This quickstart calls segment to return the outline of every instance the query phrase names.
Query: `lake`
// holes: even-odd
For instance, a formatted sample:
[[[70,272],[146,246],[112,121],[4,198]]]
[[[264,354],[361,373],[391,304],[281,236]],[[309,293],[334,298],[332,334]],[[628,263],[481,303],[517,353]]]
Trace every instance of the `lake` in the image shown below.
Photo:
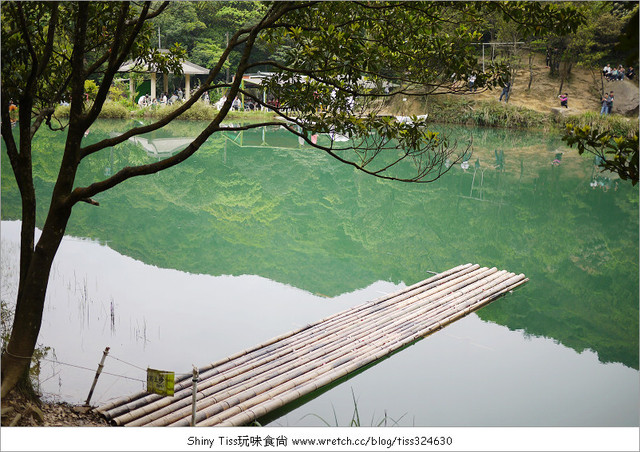
[[[39,343],[53,348],[41,371],[41,389],[46,397],[76,403],[85,401],[104,348],[110,346],[110,354],[91,401],[95,405],[143,389],[146,367],[189,373],[193,364],[199,367],[346,308],[381,296],[468,261],[524,274],[531,280],[525,286],[384,360],[262,421],[277,426],[348,426],[357,411],[361,425],[442,426],[639,426],[638,317],[638,190],[628,183],[598,172],[591,159],[565,147],[558,135],[533,132],[438,126],[462,146],[472,137],[473,154],[466,169],[457,164],[446,175],[429,185],[389,182],[365,175],[304,144],[277,126],[215,135],[190,160],[168,171],[129,181],[95,198],[101,206],[76,205],[52,272]],[[128,165],[142,164],[172,153],[204,127],[198,122],[174,122],[165,129],[91,156],[80,168],[78,185],[100,180]],[[2,300],[14,300],[16,288],[20,208],[19,196],[4,150],[2,156]],[[41,130],[34,145],[35,183],[39,201],[38,224],[42,225],[61,155],[62,134]],[[132,121],[98,121],[84,140],[91,143],[128,129]]]

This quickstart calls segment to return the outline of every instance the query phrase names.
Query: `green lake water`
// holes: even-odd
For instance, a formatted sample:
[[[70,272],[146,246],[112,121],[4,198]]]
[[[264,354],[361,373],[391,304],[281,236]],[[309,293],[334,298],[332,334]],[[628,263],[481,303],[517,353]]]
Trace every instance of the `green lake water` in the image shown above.
[[[638,189],[611,176],[601,175],[591,160],[564,146],[558,136],[544,133],[437,126],[463,145],[473,136],[473,154],[466,170],[458,164],[439,180],[428,184],[391,183],[361,173],[301,143],[283,129],[275,127],[215,135],[187,162],[167,171],[125,183],[96,197],[101,206],[77,205],[66,232],[71,238],[57,259],[40,340],[56,347],[57,356],[94,366],[106,344],[127,360],[154,367],[156,362],[189,370],[191,362],[204,364],[341,309],[426,278],[431,274],[468,262],[525,274],[531,280],[522,288],[297,407],[280,413],[273,425],[324,425],[320,418],[335,425],[333,410],[340,414],[339,424],[348,424],[355,396],[364,424],[375,423],[385,410],[402,425],[638,425]],[[78,185],[104,179],[126,165],[147,163],[196,136],[203,125],[195,122],[177,122],[160,131],[94,155],[81,165]],[[34,170],[41,226],[61,156],[63,135],[41,130],[34,145]],[[10,246],[16,239],[21,203],[3,147],[2,164],[3,275],[16,257]],[[124,130],[133,124],[122,121],[99,121],[84,140],[92,143]],[[83,400],[86,391],[65,389],[76,377],[70,375],[43,389],[65,400]],[[103,399],[140,389],[120,385],[115,379]],[[154,290],[168,283],[178,299],[163,300]],[[180,339],[199,332],[193,345]],[[4,282],[3,296],[11,291]]]

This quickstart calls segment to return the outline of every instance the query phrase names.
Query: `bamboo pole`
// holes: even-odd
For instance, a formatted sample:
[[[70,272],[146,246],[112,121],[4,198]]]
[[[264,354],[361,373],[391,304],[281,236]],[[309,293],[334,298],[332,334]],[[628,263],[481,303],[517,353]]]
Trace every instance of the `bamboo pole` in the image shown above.
[[[218,403],[209,408],[202,413],[199,417],[201,420],[202,415],[207,416],[220,412],[222,407],[221,403]],[[291,373],[280,376],[276,381],[276,383],[286,382],[286,387],[292,384],[290,378],[292,377]],[[273,389],[274,386],[272,382],[270,382],[270,385],[263,385],[255,391],[262,391],[264,386],[268,389]],[[343,354],[339,353],[328,357],[327,358],[332,360],[336,358],[340,358]],[[234,410],[226,410],[225,414],[221,414],[217,416],[218,418],[222,416],[226,416],[227,411],[231,412]],[[175,423],[172,425],[181,425],[181,421]],[[303,369],[306,372],[308,366],[304,366]],[[345,362],[349,360],[345,359],[341,361]],[[207,422],[201,425],[209,425]],[[376,348],[375,344],[370,346]],[[269,392],[272,396],[273,390]],[[369,347],[368,343],[365,347]],[[282,390],[281,386],[278,390]],[[358,349],[360,346],[358,344]],[[316,367],[312,365],[311,367]],[[303,373],[302,371],[299,373]]]
[[[145,420],[134,421],[131,425],[144,425],[143,422],[147,420],[151,420],[149,415]],[[233,386],[238,380],[225,381],[225,387]],[[207,397],[217,391],[204,391],[204,395],[201,397]],[[228,374],[223,375],[225,376],[221,376],[219,381],[230,378]],[[329,351],[325,349],[323,350],[319,350],[316,355],[324,353]],[[170,407],[169,409],[163,409],[163,415],[170,411]],[[296,365],[300,364],[300,357],[296,363]],[[306,358],[309,358],[309,355],[305,355]],[[204,387],[204,384],[201,384],[200,387]],[[186,403],[182,403],[183,406],[186,406]],[[154,415],[150,417],[156,417],[155,413]],[[363,327],[358,326],[361,330]],[[349,334],[353,334],[351,331]],[[275,363],[279,365],[281,363]],[[254,381],[251,382],[254,383]]]
[[[192,392],[192,410],[191,425],[193,428],[196,424],[196,403],[198,375],[198,369],[193,365],[192,385],[193,383]]]
[[[90,406],[90,400],[94,391],[96,385],[103,368],[105,360],[109,352],[110,347],[106,347],[103,353],[103,355],[97,369],[86,401],[84,406]]]
[[[393,344],[377,350],[374,348],[367,354],[362,355],[357,359],[346,364],[332,371],[330,375],[327,375],[319,380],[313,379],[309,379],[309,383],[301,388],[296,388],[287,392],[274,400],[270,400],[277,394],[273,391],[269,394],[263,394],[262,399],[268,399],[261,406],[257,405],[250,407],[246,405],[237,407],[233,410],[228,410],[218,415],[204,421],[198,424],[203,426],[216,425],[237,425],[233,423],[229,424],[222,424],[224,419],[232,417],[233,413],[246,411],[247,415],[241,415],[242,418],[265,414],[269,411],[292,401],[322,386],[342,377],[348,373],[370,363],[415,340],[412,335],[399,339]],[[432,325],[431,327],[417,334],[420,335],[431,334],[434,330]],[[458,317],[460,313],[455,313],[452,318]],[[468,310],[466,314],[473,311]]]
[[[153,408],[138,403],[142,408],[130,410],[130,414],[120,419],[116,419],[116,424],[127,423],[138,417],[149,413],[154,410],[177,402],[182,397],[188,397],[188,392],[177,391],[173,398],[166,398],[156,401]],[[342,312],[348,312],[348,316],[340,316],[341,313],[334,314],[328,318],[335,323],[334,329],[342,329],[346,323],[350,322],[363,308],[370,308],[372,303],[366,303]],[[448,285],[444,284],[436,285],[435,290],[442,291],[449,287],[453,282],[457,282],[465,275],[459,276],[453,273],[453,269],[449,271],[428,279],[427,281],[435,281],[442,279],[449,281]],[[378,302],[388,299],[395,301],[395,297],[409,293],[414,293],[414,289],[421,286],[434,290],[433,285],[426,285],[423,281],[410,287],[403,291],[399,291],[394,294],[389,295],[378,300]],[[303,328],[304,334],[294,342],[290,344],[290,347],[299,347],[301,342],[307,339],[307,336],[312,335],[314,340],[319,340],[317,331],[309,328]],[[271,343],[259,356],[263,363],[274,360],[273,351],[278,347]],[[239,365],[232,362],[223,364],[212,373],[219,374],[226,369]],[[474,267],[467,263],[466,269],[472,274],[476,274],[481,271],[476,264]],[[201,388],[207,387],[207,379],[212,375],[209,373],[201,375],[202,379]],[[177,388],[187,389],[186,385],[178,385]],[[274,355],[277,357],[282,356],[282,351]],[[244,371],[246,368],[240,367],[237,372]],[[245,355],[241,355],[242,359],[249,360]],[[260,360],[258,363],[253,363],[255,367],[260,364]],[[330,331],[327,327],[324,332]],[[288,349],[284,352],[291,352]],[[319,325],[318,321],[315,326]]]
[[[326,373],[340,379],[345,369],[358,368],[369,359],[377,359],[416,339],[422,334],[431,334],[452,321],[477,309],[513,287],[506,283],[514,278],[514,274],[467,264],[444,272],[377,300],[359,305],[273,339],[202,368],[200,388],[207,388],[198,395],[196,425],[210,425],[240,416],[237,422],[249,422],[262,414],[265,408],[302,394],[298,388],[311,391],[325,384]],[[187,392],[184,387],[176,391],[174,399],[151,400],[147,397],[129,397],[125,409],[113,402],[100,408],[101,412],[129,412],[115,419],[118,424],[137,425],[188,425],[184,420],[188,407],[184,407]]]

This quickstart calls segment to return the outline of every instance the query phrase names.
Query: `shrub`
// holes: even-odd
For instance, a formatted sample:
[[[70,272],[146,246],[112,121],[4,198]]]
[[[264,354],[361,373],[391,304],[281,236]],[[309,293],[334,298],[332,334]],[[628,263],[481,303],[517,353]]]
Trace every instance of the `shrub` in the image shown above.
[[[92,80],[85,80],[84,85],[84,89],[85,93],[88,97],[88,99],[93,100],[94,100],[98,92],[98,87],[94,81]]]
[[[121,119],[129,118],[131,115],[130,111],[120,102],[106,101],[104,104],[99,116],[100,118]],[[70,105],[58,105],[55,110],[54,116],[58,118],[68,118],[70,111]]]
[[[58,105],[55,110],[54,115],[56,117],[61,118],[65,118],[69,117],[70,110],[70,106],[68,105]]]
[[[130,113],[128,109],[123,105],[119,102],[106,101],[99,115],[100,118],[123,119],[130,117]]]
[[[177,118],[183,120],[213,120],[218,112],[219,111],[210,105],[197,101],[192,107]],[[148,115],[155,118],[162,118],[173,112],[183,104],[176,102],[175,104],[166,106],[152,107],[152,109],[148,110]],[[144,116],[147,116],[146,111]]]
[[[635,121],[620,115],[601,115],[597,112],[586,112],[582,114],[570,116],[562,120],[560,125],[564,128],[569,123],[579,128],[583,128],[588,125],[593,129],[602,132],[608,132],[613,135],[631,137],[638,131],[637,121]]]
[[[437,122],[452,123],[461,123],[479,126],[513,128],[545,128],[551,123],[549,115],[525,108],[499,102],[494,100],[488,101],[477,101],[461,98],[450,97],[433,101],[427,105],[430,119]]]

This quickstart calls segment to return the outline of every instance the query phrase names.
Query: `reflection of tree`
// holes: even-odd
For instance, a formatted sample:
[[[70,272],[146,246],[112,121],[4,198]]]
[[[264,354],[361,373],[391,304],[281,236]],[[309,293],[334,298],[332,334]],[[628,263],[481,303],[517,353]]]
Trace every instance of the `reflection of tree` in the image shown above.
[[[482,201],[461,197],[469,195],[474,171],[464,173],[457,164],[445,179],[426,186],[396,184],[365,177],[308,148],[289,149],[239,147],[228,141],[225,161],[223,138],[208,141],[192,162],[140,181],[131,181],[101,197],[101,208],[81,207],[75,211],[70,234],[108,240],[114,249],[151,264],[197,273],[220,274],[257,274],[317,293],[333,295],[363,287],[379,279],[410,283],[423,279],[428,271],[439,271],[468,261],[525,273],[532,282],[515,297],[482,309],[479,316],[534,335],[549,336],[579,351],[588,348],[596,350],[603,361],[618,361],[637,368],[638,328],[638,194],[623,185],[618,192],[589,189],[590,168],[575,157],[554,168],[546,142],[556,142],[539,134],[482,131],[474,152],[484,172]],[[120,169],[134,161],[142,164],[150,158],[134,143],[123,143],[111,163],[108,155],[91,157],[81,169],[81,184],[100,176],[108,164]],[[50,192],[55,175],[54,134],[37,143],[37,191],[44,196]],[[2,218],[18,218],[20,201],[3,164]],[[504,172],[494,168],[495,149],[504,150]],[[278,142],[283,130],[266,130],[268,143]],[[170,133],[188,137],[187,124]],[[113,130],[113,124],[103,130],[91,130],[98,135]],[[506,145],[516,140],[518,151]]]

